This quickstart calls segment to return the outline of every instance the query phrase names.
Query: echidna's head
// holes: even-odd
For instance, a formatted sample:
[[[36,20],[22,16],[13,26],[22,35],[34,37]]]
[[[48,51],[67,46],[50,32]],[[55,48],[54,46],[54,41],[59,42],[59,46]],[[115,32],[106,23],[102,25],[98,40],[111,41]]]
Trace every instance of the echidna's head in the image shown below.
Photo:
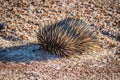
[[[42,38],[42,36],[39,36],[40,34],[38,36],[38,38],[39,44],[43,50],[44,50],[51,53],[58,55],[62,57],[63,56],[65,56],[64,52],[65,52],[64,48],[65,49],[67,45],[64,43],[63,44],[61,40],[60,42],[60,38],[59,40],[58,35],[57,37],[55,36],[51,38],[47,38],[46,40],[46,38]],[[43,36],[49,36],[47,35],[43,34],[45,35]],[[48,31],[48,33],[49,33],[49,32]],[[56,37],[56,38],[55,39],[55,37]],[[67,56],[67,55],[66,54],[66,56]]]
[[[60,49],[62,45],[59,44],[59,43],[51,41],[45,41],[47,42],[43,42],[41,45],[44,50],[51,52],[54,51],[55,53],[55,50],[59,49],[59,47]],[[51,51],[51,50],[52,50],[52,51]]]

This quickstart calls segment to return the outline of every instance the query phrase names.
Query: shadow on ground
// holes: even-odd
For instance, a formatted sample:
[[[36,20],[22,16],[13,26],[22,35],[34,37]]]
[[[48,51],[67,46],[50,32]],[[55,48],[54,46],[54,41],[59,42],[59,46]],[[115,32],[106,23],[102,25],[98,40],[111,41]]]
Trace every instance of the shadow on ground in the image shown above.
[[[44,51],[39,49],[39,45],[35,44],[28,44],[26,45],[16,46],[3,49],[0,50],[0,61],[4,61],[17,62],[26,62],[27,63],[31,61],[41,61],[48,60],[50,60],[48,59],[53,60],[57,58],[57,56],[50,54]]]

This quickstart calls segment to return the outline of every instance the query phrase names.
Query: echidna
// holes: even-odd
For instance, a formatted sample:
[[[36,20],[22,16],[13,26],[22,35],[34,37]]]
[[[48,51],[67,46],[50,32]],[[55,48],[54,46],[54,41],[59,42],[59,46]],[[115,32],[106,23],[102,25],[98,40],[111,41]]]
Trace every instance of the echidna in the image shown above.
[[[94,31],[88,24],[87,26],[87,23],[82,20],[74,18],[72,18],[68,17],[70,18],[66,18],[60,21],[53,24],[41,27],[39,31],[37,36],[38,38],[38,42],[42,49],[48,52],[59,56],[60,57],[69,57],[73,55],[78,55],[78,56],[85,51],[88,51],[94,49],[95,45],[96,47],[96,42],[97,40],[95,36]]]

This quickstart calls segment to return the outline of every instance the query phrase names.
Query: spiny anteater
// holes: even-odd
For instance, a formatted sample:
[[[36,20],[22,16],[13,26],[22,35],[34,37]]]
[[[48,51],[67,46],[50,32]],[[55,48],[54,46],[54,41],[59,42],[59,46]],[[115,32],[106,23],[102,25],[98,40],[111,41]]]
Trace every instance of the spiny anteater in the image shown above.
[[[95,48],[97,39],[96,38],[94,32],[94,30],[88,25],[87,24],[87,23],[79,19],[73,18],[69,18],[71,17],[67,18],[66,18],[60,21],[53,24],[41,27],[39,31],[37,37],[38,37],[38,41],[39,45],[43,48],[42,49],[46,51],[54,54],[59,56],[60,57],[69,57],[73,55],[77,55],[79,56],[82,52],[87,51],[93,50]]]

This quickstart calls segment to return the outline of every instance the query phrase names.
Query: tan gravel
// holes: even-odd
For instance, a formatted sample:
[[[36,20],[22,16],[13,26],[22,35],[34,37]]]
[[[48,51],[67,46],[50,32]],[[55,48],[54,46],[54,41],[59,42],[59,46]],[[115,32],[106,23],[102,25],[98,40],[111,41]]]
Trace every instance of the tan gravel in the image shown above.
[[[120,19],[120,0],[0,0],[0,80],[119,80],[120,78]],[[72,58],[68,59],[64,58],[57,58],[57,56],[55,56],[41,50],[39,51],[38,49],[39,47],[37,43],[36,32],[42,26],[49,23],[50,22],[54,22],[61,19],[66,18],[64,17],[70,16],[79,18],[87,22],[89,25],[94,26],[100,41],[100,45],[101,49],[95,52],[95,51],[84,54],[81,55],[80,58]]]

